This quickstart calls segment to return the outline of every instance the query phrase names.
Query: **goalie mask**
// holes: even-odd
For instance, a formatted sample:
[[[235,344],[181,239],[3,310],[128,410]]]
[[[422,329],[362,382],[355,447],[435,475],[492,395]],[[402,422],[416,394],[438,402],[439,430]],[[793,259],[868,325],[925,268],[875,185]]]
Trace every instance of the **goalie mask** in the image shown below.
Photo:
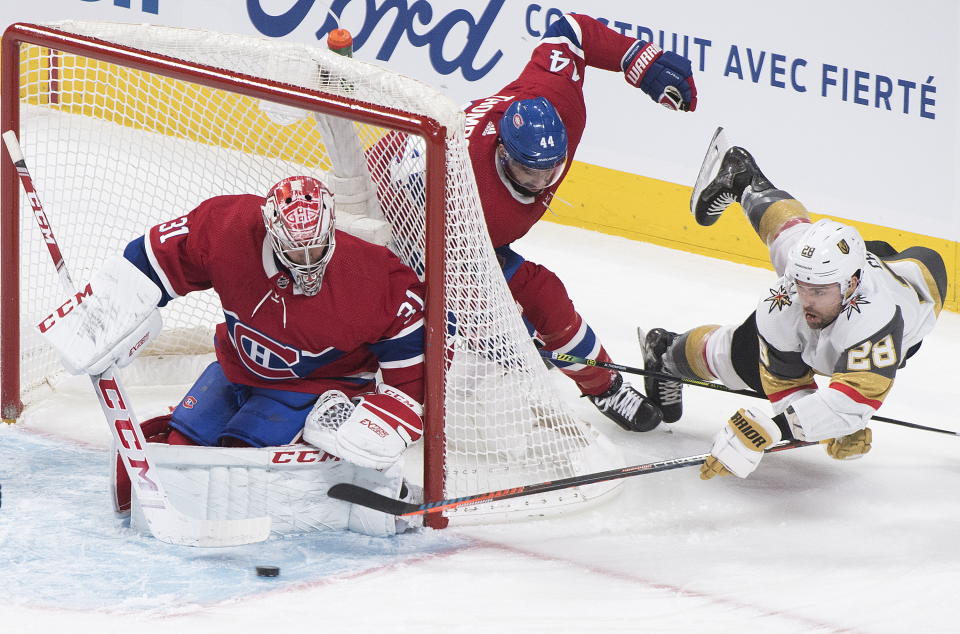
[[[273,186],[268,193],[262,209],[265,226],[272,242],[273,251],[281,263],[290,271],[296,286],[304,295],[313,296],[319,291],[324,271],[332,257],[335,245],[334,196],[320,180],[308,176],[294,176],[282,180]]]
[[[866,248],[863,240],[855,228],[828,219],[823,219],[811,225],[807,231],[790,250],[784,274],[795,282],[817,285],[839,284],[841,297],[846,301],[850,289],[851,277],[855,275],[862,279],[866,265]]]
[[[568,144],[566,129],[555,107],[544,97],[514,101],[505,111],[500,122],[500,143],[497,149],[497,159],[500,169],[518,193],[528,196],[535,196],[558,181],[566,165]]]

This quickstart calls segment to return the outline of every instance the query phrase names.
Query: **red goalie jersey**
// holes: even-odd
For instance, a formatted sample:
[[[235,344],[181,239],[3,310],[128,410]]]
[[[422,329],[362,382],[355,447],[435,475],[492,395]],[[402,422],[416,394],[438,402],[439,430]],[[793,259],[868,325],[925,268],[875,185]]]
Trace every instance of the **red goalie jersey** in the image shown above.
[[[335,388],[351,396],[371,389],[376,371],[381,369],[384,382],[423,402],[423,291],[416,274],[387,249],[337,231],[335,249],[317,294],[309,297],[297,292],[287,271],[276,264],[260,211],[264,198],[253,195],[230,195],[208,199],[187,215],[151,228],[145,237],[130,243],[124,255],[155,281],[164,292],[162,303],[194,291],[212,288],[218,293],[226,320],[216,327],[215,345],[217,358],[230,382],[259,387],[319,394]]]

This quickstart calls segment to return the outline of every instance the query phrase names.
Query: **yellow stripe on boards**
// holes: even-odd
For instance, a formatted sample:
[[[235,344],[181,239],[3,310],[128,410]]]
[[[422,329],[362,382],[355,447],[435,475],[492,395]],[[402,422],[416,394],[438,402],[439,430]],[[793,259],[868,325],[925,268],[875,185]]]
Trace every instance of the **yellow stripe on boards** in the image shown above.
[[[546,212],[544,219],[555,223],[588,229],[739,263],[771,269],[767,248],[756,234],[739,205],[735,205],[722,216],[715,225],[708,227],[699,226],[689,210],[691,187],[575,161],[556,196],[572,205],[556,200],[550,205],[556,215]],[[829,216],[856,227],[866,239],[887,241],[899,250],[912,246],[924,246],[938,251],[945,260],[949,283],[944,308],[959,311],[957,279],[960,274],[960,249],[957,242],[841,218]],[[826,215],[811,213],[814,222]]]

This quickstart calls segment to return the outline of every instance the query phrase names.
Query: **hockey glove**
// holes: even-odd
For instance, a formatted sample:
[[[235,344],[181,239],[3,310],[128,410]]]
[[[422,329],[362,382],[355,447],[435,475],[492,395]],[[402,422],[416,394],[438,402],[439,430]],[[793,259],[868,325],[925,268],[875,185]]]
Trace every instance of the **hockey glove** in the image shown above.
[[[671,51],[663,51],[658,45],[638,40],[623,57],[622,66],[626,81],[633,86],[638,87],[656,102],[672,110],[695,111],[697,103],[697,91],[692,74],[692,67],[689,60]]]
[[[834,459],[843,460],[859,458],[870,451],[872,447],[872,431],[869,427],[850,434],[837,438],[827,439],[820,441],[825,447],[826,452]]]
[[[328,390],[319,397],[310,413],[306,419],[302,437],[304,441],[330,454],[335,455],[334,451],[336,447],[336,434],[340,427],[348,420],[355,410],[355,406],[344,393],[338,390]]]
[[[700,479],[708,480],[717,475],[727,475],[732,474],[745,479],[758,465],[763,455],[764,450],[781,440],[781,432],[775,422],[768,416],[756,410],[742,408],[729,419],[727,425],[717,435],[710,453],[700,471]]]
[[[422,406],[400,390],[380,383],[377,392],[363,395],[353,412],[335,433],[335,443],[333,447],[318,445],[322,449],[356,465],[380,470],[390,467],[399,460],[406,448],[421,438],[423,431]]]

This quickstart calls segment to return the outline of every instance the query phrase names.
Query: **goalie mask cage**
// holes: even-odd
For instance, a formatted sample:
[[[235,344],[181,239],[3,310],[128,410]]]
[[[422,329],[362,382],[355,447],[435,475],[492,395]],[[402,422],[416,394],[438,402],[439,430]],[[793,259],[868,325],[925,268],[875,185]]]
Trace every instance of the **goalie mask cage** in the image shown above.
[[[388,245],[427,282],[424,484],[427,501],[563,478],[619,466],[619,452],[590,425],[575,418],[556,391],[517,311],[489,241],[466,148],[463,113],[451,101],[424,84],[370,64],[306,45],[178,28],[65,21],[50,25],[14,24],[4,32],[2,54],[2,127],[17,131],[38,192],[75,281],[88,279],[107,255],[116,254],[152,225],[180,217],[208,197],[233,193],[265,193],[278,179],[297,174],[318,175],[334,186],[338,228]],[[64,299],[41,235],[9,159],[2,160],[2,408],[7,420],[56,385],[60,362],[32,331],[35,323]],[[149,352],[166,358],[212,351],[212,327],[224,318],[215,295],[207,291],[176,299],[163,309],[164,332]],[[616,482],[452,510],[428,520],[436,527],[451,521],[473,523],[550,514],[603,497],[621,483]]]

